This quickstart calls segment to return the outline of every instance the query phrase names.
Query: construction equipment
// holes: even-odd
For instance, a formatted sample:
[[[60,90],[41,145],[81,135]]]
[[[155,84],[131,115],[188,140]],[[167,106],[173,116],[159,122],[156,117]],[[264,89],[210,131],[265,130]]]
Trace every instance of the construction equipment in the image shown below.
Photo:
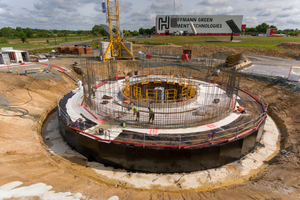
[[[114,59],[127,59],[134,60],[134,56],[133,55],[124,44],[122,41],[121,36],[120,26],[119,11],[119,1],[117,0],[107,0],[107,13],[109,29],[109,38],[110,42],[108,47],[104,55],[103,60],[104,61]],[[130,57],[126,57],[122,55],[122,48],[128,52],[129,56]],[[111,53],[111,57],[106,57],[109,55],[109,50]],[[103,13],[106,9],[102,9],[104,10]],[[103,8],[103,3],[102,6]]]

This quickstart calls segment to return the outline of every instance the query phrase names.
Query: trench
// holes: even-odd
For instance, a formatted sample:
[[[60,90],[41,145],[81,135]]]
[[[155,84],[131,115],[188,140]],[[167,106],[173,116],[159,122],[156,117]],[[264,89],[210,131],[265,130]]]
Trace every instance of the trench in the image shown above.
[[[82,166],[87,166],[88,162],[87,158],[80,154],[69,146],[62,137],[60,133],[58,118],[56,110],[53,113],[49,113],[49,114],[45,121],[41,131],[41,135],[46,146],[49,148],[50,152],[62,157],[68,160],[73,163],[75,163]]]

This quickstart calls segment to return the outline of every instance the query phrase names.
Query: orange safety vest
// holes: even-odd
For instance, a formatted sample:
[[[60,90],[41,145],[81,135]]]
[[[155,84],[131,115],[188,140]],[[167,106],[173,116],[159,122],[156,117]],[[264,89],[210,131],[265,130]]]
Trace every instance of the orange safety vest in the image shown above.
[[[246,110],[242,107],[240,105],[237,109],[239,112],[244,111],[242,110]]]

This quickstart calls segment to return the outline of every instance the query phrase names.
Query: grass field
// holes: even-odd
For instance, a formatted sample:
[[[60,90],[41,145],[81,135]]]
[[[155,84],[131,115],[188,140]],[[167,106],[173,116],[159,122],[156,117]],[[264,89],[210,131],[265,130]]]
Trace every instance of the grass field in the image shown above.
[[[132,40],[137,44],[158,45],[170,43],[177,45],[192,44],[200,44],[213,45],[233,47],[240,47],[255,48],[276,49],[280,49],[275,46],[285,42],[300,42],[300,37],[262,37],[258,36],[250,37],[252,36],[246,37],[234,37],[234,40],[239,40],[242,42],[224,42],[212,41],[215,40],[230,40],[230,36],[216,36],[218,37],[210,36],[166,36],[164,37],[153,37],[150,39],[140,39]],[[209,40],[211,41],[204,41]]]
[[[71,42],[88,40],[95,39],[97,39],[91,36],[87,37],[72,36],[74,37],[66,37],[46,38],[29,38],[28,41],[30,42],[26,43],[24,43],[20,40],[22,39],[10,39],[8,44],[0,44],[0,47],[12,47],[15,49],[25,49],[44,48],[49,48],[49,47],[58,45],[62,43]],[[47,44],[47,39],[50,42],[48,43]]]
[[[300,42],[300,37],[261,37],[257,36],[251,37],[252,36],[240,37],[234,37],[234,40],[238,40],[242,42],[219,42],[216,40],[230,40],[230,36],[175,36],[164,36],[160,37],[156,36],[151,37],[153,38],[139,39],[134,39],[131,37],[125,38],[137,44],[154,45],[161,45],[171,43],[176,45],[193,44],[201,44],[222,46],[233,47],[261,48],[266,49],[280,49],[276,45],[286,42]],[[28,39],[29,43],[24,43],[19,39],[11,39],[8,44],[0,44],[0,47],[12,47],[15,49],[28,49],[45,48],[49,48],[53,47],[62,43],[97,39],[91,36],[83,37],[74,36],[72,37],[40,38],[32,38]],[[48,39],[49,43],[46,43]]]

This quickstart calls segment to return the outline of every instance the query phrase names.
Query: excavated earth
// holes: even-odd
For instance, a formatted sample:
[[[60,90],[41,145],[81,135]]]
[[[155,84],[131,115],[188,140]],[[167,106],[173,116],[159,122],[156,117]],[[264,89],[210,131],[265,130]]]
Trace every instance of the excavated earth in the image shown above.
[[[136,190],[101,182],[93,175],[92,170],[84,163],[74,163],[52,154],[44,144],[40,132],[47,113],[55,109],[56,98],[62,90],[69,87],[68,91],[76,87],[75,83],[68,77],[60,72],[61,79],[38,79],[32,76],[21,76],[0,72],[0,128],[0,186],[15,181],[22,181],[25,186],[40,183],[52,186],[55,192],[61,192],[82,193],[81,199],[107,199],[114,195],[122,199],[206,199],[300,199],[300,193],[299,147],[300,137],[300,100],[299,85],[293,86],[293,90],[286,84],[276,85],[276,81],[266,83],[266,78],[242,76],[240,87],[255,94],[263,95],[269,105],[269,114],[275,121],[281,132],[281,152],[271,160],[265,163],[265,168],[249,179],[235,184],[204,191],[171,192],[145,191]],[[74,60],[67,58],[50,62],[64,67],[73,62]],[[43,199],[40,197],[31,197],[15,198],[10,199]],[[218,53],[214,45],[210,53]],[[232,51],[232,49],[222,48],[222,51]],[[14,108],[9,108],[8,105],[14,105]],[[252,53],[249,49],[248,54]],[[294,90],[295,86],[299,89]],[[205,47],[207,51],[209,47]]]
[[[169,45],[151,46],[151,51],[156,52],[163,52],[170,51],[171,47],[173,52],[182,52],[182,49],[186,49],[191,50],[193,55],[192,58],[198,57],[203,55],[210,56],[217,53],[222,52],[229,52],[247,54],[263,55],[268,56],[287,58],[290,58],[300,60],[300,43],[283,43],[276,46],[281,50],[266,49],[260,48],[253,48],[233,47],[229,47],[212,45],[196,44],[188,44],[181,46],[170,44]],[[133,50],[136,54],[140,51],[148,53],[149,49],[149,45],[140,45],[136,44],[138,45],[133,45]],[[215,59],[219,59],[216,56]]]

